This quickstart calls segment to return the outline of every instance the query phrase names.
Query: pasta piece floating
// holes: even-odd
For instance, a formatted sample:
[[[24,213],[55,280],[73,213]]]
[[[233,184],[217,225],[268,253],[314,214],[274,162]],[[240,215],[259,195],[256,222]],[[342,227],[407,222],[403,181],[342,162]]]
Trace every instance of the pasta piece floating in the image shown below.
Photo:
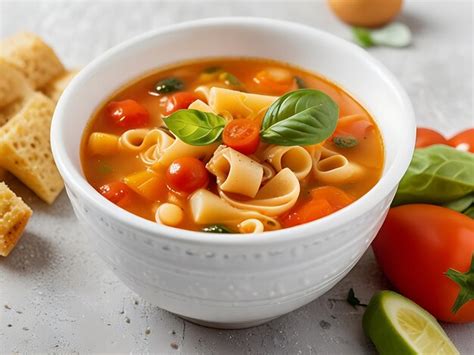
[[[296,176],[298,180],[302,180],[311,172],[312,166],[312,158],[309,152],[301,146],[275,146],[273,145],[266,149],[263,155],[265,160],[269,162],[275,169],[278,172],[285,168],[289,168]]]
[[[98,132],[94,132],[89,136],[88,147],[89,152],[93,155],[105,156],[114,155],[119,149],[119,137],[115,135],[106,133]]]
[[[211,107],[207,104],[201,100],[196,100],[187,108],[189,109],[193,109],[205,112],[215,113]]]
[[[17,244],[29,219],[32,214],[32,210],[25,204],[21,198],[16,196],[8,187],[5,183],[0,182],[0,255],[6,257]]]
[[[260,187],[264,173],[264,169],[259,163],[229,147],[220,146],[215,152],[213,157],[206,166],[209,171],[217,177],[217,183],[220,189],[226,192],[230,192],[253,198],[257,193]]]
[[[157,162],[153,166],[154,169],[160,169],[164,167],[168,167],[173,161],[179,158],[186,157],[193,157],[204,161],[208,161],[218,146],[218,144],[213,144],[202,146],[193,146],[186,143],[177,138],[176,138],[173,143],[162,152],[161,156]]]
[[[250,200],[243,200],[231,196],[222,190],[219,190],[220,197],[234,207],[245,210],[250,210],[258,212],[268,216],[277,216],[287,211],[293,207],[297,200],[300,192],[300,184],[294,173],[289,168],[284,168],[260,189],[254,199]]]
[[[184,213],[182,209],[178,206],[174,204],[170,203],[165,203],[160,205],[157,210],[155,216],[157,222],[166,225],[175,227],[181,223],[184,218]]]
[[[363,168],[359,165],[350,161],[343,155],[328,149],[322,146],[315,149],[313,157],[313,173],[315,178],[321,183],[330,185],[333,184],[338,184],[354,182],[360,179],[363,173]]]
[[[241,91],[232,90],[216,87],[212,87],[209,92],[208,97],[209,106],[217,113],[228,112],[235,118],[246,118],[257,114],[263,110],[266,110],[272,103],[278,99],[278,97],[240,92]]]
[[[243,221],[237,226],[239,230],[240,233],[260,233],[264,231],[264,226],[262,222],[260,220],[252,218],[253,219],[248,219]]]
[[[281,228],[279,222],[275,219],[257,212],[248,210],[243,210],[233,207],[213,193],[204,189],[199,189],[189,198],[193,218],[195,222],[202,225],[215,224],[224,224],[237,225],[245,220],[252,219],[256,219],[262,222],[265,230],[273,230]]]
[[[119,141],[121,149],[140,153],[140,158],[145,164],[152,165],[158,162],[165,150],[172,145],[175,139],[161,129],[131,129],[122,134]]]

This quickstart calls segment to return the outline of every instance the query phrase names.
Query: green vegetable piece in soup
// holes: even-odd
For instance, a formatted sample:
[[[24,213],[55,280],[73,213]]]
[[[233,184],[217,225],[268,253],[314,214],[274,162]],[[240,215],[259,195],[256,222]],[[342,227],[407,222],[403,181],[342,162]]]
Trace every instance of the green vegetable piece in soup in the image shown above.
[[[341,148],[350,148],[354,147],[358,145],[358,141],[355,137],[351,136],[334,136],[333,139],[333,143],[337,146]]]
[[[445,145],[434,145],[426,148],[416,149],[409,167],[400,183],[394,200],[393,205],[398,205],[410,203],[424,203],[441,204],[453,201],[474,193],[474,154],[461,151]]]
[[[218,233],[222,234],[235,233],[226,227],[222,225],[211,225],[206,227],[205,226],[202,230],[203,232],[210,233]]]
[[[286,94],[282,96],[272,104],[266,113],[263,121],[261,135],[262,140],[268,143],[286,146],[305,145],[317,144],[331,136],[335,130],[339,114],[339,107],[329,96],[320,91],[311,89],[301,89]]]
[[[183,81],[175,77],[171,77],[160,80],[155,86],[154,91],[160,94],[164,94],[182,90],[184,89],[184,85]]]

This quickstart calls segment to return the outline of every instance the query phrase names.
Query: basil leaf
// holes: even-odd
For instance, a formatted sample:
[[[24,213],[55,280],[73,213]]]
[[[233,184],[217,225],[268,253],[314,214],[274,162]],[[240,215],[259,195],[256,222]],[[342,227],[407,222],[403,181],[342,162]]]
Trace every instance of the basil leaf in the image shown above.
[[[164,121],[169,130],[176,136],[184,142],[191,145],[200,146],[211,144],[219,139],[226,123],[225,119],[212,113],[191,109],[183,109],[175,112],[169,116],[164,118]]]
[[[356,43],[365,48],[366,48],[370,47],[375,45],[374,44],[371,38],[370,31],[369,29],[358,27],[353,27],[352,30],[353,36]]]
[[[179,91],[184,89],[184,85],[183,81],[175,77],[169,77],[171,78],[166,78],[159,81],[155,86],[154,91],[160,94],[169,93],[176,91]]]
[[[203,228],[202,231],[208,233],[218,233],[222,234],[233,233],[231,230],[226,227],[222,225],[210,225],[208,226]]]
[[[400,183],[394,200],[392,205],[397,205],[411,203],[426,203],[441,204],[455,200],[474,192],[474,154],[461,151],[445,145],[434,145],[429,147],[420,149],[416,149],[409,167]]]
[[[470,194],[472,195],[467,195],[456,200],[443,204],[443,207],[445,207],[453,210],[459,212],[463,213],[465,211],[472,205],[474,205],[474,194]]]
[[[358,140],[354,137],[349,135],[347,136],[334,136],[332,140],[335,145],[341,148],[350,148],[354,147],[358,145]]]
[[[356,27],[352,28],[352,32],[355,42],[361,46],[366,48],[371,47],[376,45],[396,47],[404,47],[410,45],[412,40],[412,35],[410,29],[402,23],[395,22],[379,29],[371,29],[360,27]]]
[[[469,217],[473,219],[474,219],[474,205],[473,205],[463,212],[463,214],[464,214]]]
[[[337,105],[329,96],[318,90],[306,89],[301,89],[286,94],[282,96],[273,103],[267,111],[263,120],[261,135],[262,140],[268,143],[276,144],[285,146],[304,145],[309,145],[319,143],[329,137],[335,131],[339,113],[339,109]]]

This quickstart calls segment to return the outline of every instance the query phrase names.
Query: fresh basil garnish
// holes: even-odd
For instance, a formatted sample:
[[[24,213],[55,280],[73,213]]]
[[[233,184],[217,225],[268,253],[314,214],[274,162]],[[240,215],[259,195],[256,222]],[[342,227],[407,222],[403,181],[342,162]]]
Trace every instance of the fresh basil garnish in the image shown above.
[[[208,233],[222,233],[220,234],[235,233],[226,227],[222,225],[210,225],[203,228],[202,231]]]
[[[358,145],[358,140],[354,137],[349,135],[347,136],[334,136],[332,140],[335,145],[341,148],[350,148],[354,147]]]
[[[184,82],[181,80],[175,77],[170,77],[160,80],[155,86],[154,91],[160,94],[170,93],[175,91],[179,91],[184,89]]]
[[[207,112],[191,109],[183,109],[175,112],[169,116],[164,118],[164,121],[168,129],[176,136],[184,142],[191,145],[200,146],[207,145],[213,143],[219,139],[226,123],[226,121],[223,117]]]
[[[261,135],[262,140],[268,143],[276,144],[285,146],[304,145],[309,145],[319,143],[329,137],[335,131],[339,113],[339,109],[337,105],[329,96],[318,90],[306,89],[301,89],[285,94],[273,103],[267,111],[263,120]]]
[[[461,213],[463,213],[467,210],[472,206],[474,207],[474,194],[470,194],[462,197],[453,201],[443,204],[443,207],[445,207]]]
[[[394,200],[393,205],[398,205],[410,203],[425,203],[442,204],[459,199],[474,192],[474,154],[461,151],[445,145],[434,145],[426,148],[416,149],[409,167],[400,183]]]

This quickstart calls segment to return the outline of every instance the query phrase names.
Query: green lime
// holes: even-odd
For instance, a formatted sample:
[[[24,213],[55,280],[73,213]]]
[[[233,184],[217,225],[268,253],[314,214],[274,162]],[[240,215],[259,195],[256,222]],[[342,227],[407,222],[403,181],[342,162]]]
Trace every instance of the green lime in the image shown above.
[[[363,318],[363,327],[365,332],[373,342],[380,354],[460,354],[434,317],[412,301],[392,291],[380,291],[373,296],[369,303]]]

